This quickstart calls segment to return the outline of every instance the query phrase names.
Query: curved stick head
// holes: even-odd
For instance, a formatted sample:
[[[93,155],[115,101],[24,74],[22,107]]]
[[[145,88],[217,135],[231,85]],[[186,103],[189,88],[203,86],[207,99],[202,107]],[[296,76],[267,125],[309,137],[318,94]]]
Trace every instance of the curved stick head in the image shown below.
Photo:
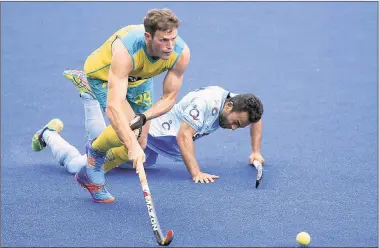
[[[255,187],[258,188],[259,185],[261,184],[263,175],[263,171],[262,164],[255,160],[254,161],[253,165],[255,166],[257,170],[257,174]]]
[[[160,244],[159,242],[159,245],[164,246],[168,246],[172,241],[174,237],[174,232],[173,230],[169,230],[166,235],[166,236],[161,242]]]

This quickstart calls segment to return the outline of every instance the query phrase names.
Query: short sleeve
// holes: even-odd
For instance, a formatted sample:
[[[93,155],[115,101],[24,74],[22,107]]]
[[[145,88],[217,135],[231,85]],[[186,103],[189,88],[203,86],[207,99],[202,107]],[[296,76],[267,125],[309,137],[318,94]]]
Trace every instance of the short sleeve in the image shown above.
[[[196,132],[200,132],[202,129],[204,125],[205,112],[207,107],[207,104],[205,100],[198,97],[195,97],[183,111],[183,120],[187,122]]]

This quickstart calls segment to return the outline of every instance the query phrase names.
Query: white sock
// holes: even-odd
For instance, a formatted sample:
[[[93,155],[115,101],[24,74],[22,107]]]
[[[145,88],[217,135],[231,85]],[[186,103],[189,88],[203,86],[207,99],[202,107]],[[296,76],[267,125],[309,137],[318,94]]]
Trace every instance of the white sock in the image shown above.
[[[74,174],[78,171],[81,167],[86,165],[86,158],[83,163],[83,159],[80,157],[84,157],[80,153],[75,147],[71,145],[65,140],[55,131],[45,130],[43,134],[43,139],[48,147],[49,147],[55,159],[60,165],[64,166],[69,173]]]
[[[81,167],[86,166],[87,162],[87,155],[85,154],[82,155],[73,157],[71,161],[67,164],[65,166],[67,171],[73,174],[77,173],[80,169]]]
[[[87,140],[91,140],[99,136],[105,128],[106,126],[102,110],[98,101],[91,96],[90,94],[86,93],[82,93],[81,96],[82,101],[84,105],[85,115],[85,128],[87,132]]]

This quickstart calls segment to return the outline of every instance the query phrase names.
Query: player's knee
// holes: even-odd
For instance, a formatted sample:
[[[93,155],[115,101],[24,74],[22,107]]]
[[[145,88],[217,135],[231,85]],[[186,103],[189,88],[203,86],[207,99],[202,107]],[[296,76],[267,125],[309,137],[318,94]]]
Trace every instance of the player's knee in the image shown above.
[[[107,152],[108,150],[113,148],[122,146],[122,143],[118,137],[117,133],[115,131],[111,125],[108,125],[98,137],[97,139],[93,141],[92,146],[92,148],[100,152]]]

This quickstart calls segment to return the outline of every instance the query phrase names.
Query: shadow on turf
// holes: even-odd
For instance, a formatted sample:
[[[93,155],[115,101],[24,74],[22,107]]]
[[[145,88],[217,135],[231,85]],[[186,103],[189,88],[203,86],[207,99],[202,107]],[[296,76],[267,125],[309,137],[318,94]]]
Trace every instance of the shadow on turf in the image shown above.
[[[151,167],[145,168],[145,171],[148,177],[154,178],[154,180],[167,180],[167,179],[179,181],[185,181],[190,180],[190,176],[187,171],[185,167],[172,166],[169,164],[157,164]],[[44,163],[42,164],[37,164],[31,165],[34,169],[45,175],[61,175],[71,177],[75,176],[67,172],[66,169],[58,164],[50,163]],[[116,168],[106,173],[106,178],[118,177],[116,176],[121,175],[124,177],[138,177],[136,174],[135,169],[131,168]]]
[[[159,164],[157,164],[151,167],[145,168],[145,172],[146,172],[148,178],[154,178],[154,180],[164,180],[171,179],[169,180],[183,181],[190,180],[190,177],[185,167],[181,168],[168,168],[167,165]],[[137,176],[135,170],[136,169],[128,168],[116,168],[106,174],[108,177],[112,177],[112,175],[121,175],[129,177],[129,176],[132,177]]]

